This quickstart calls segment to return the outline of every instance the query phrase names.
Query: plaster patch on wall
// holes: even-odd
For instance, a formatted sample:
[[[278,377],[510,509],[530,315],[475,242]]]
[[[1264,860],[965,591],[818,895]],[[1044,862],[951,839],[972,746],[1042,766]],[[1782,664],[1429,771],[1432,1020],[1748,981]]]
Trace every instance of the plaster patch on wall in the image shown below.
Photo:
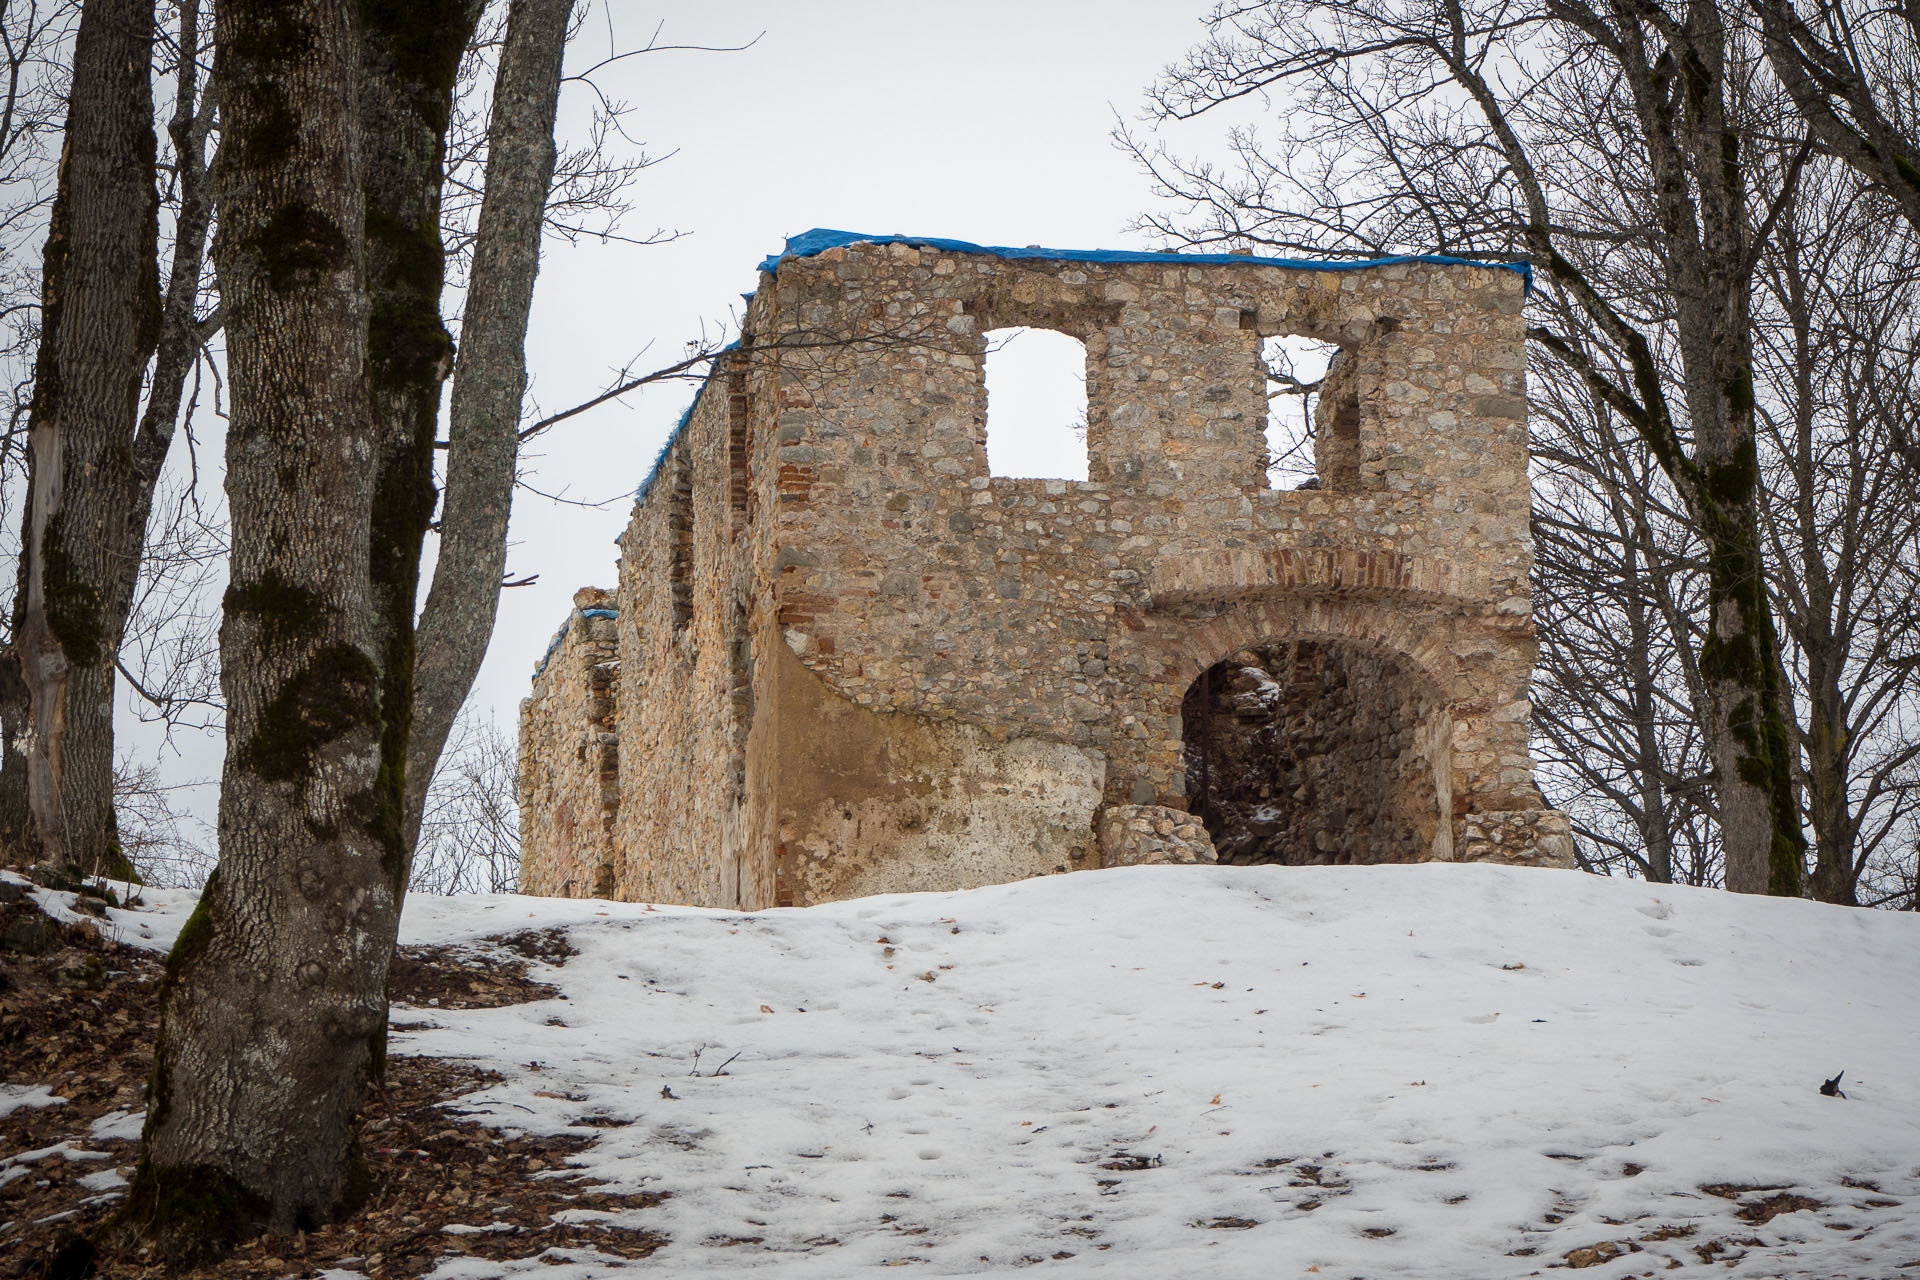
[[[881,892],[945,891],[1063,871],[1088,864],[1094,815],[1105,783],[1105,761],[1098,753],[1068,744],[1027,737],[1001,738],[970,724],[868,710],[840,695],[783,648],[778,659],[779,725],[778,901],[796,906]]]

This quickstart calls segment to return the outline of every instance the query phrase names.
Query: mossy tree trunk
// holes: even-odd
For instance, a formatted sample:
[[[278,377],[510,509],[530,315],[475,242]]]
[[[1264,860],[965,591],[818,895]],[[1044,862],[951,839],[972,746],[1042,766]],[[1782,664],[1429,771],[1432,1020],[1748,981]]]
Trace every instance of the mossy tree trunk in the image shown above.
[[[1553,278],[1623,354],[1631,381],[1618,384],[1580,348],[1543,329],[1529,333],[1570,366],[1585,371],[1592,390],[1635,429],[1678,490],[1706,549],[1708,620],[1697,660],[1708,706],[1702,728],[1712,765],[1728,889],[1796,897],[1802,890],[1806,848],[1793,781],[1788,698],[1766,580],[1759,524],[1746,193],[1739,129],[1727,117],[1727,30],[1712,0],[1690,0],[1677,15],[1619,0],[1595,8],[1570,1],[1550,5],[1549,14],[1578,31],[1617,66],[1643,139],[1665,287],[1679,353],[1690,448],[1667,399],[1663,369],[1646,336],[1559,250],[1553,218],[1525,147],[1506,122],[1497,96],[1458,42],[1447,48],[1448,69],[1476,100],[1512,167],[1526,208],[1528,245]],[[1455,32],[1466,29],[1457,0],[1448,0]]]
[[[435,508],[434,449],[442,387],[453,363],[452,342],[439,312],[446,260],[440,232],[439,205],[455,75],[480,14],[479,0],[422,0],[414,5],[366,4],[368,58],[365,101],[368,281],[371,305],[368,346],[370,406],[374,428],[376,481],[371,515],[370,548],[375,634],[382,672],[381,807],[404,889],[412,841],[406,811],[408,754],[415,708],[415,611],[424,539]]]
[[[431,776],[484,656],[496,614],[506,560],[507,534],[526,374],[524,348],[538,262],[543,218],[555,164],[554,128],[564,51],[574,0],[512,0],[492,105],[488,164],[451,404],[445,504],[435,574],[420,624],[414,728],[409,756],[406,832],[409,849],[417,838]]]
[[[153,6],[143,0],[87,0],[77,29],[65,141],[43,262],[41,335],[28,437],[29,480],[23,519],[20,597],[14,642],[28,703],[23,728],[15,733],[25,777],[33,841],[40,856],[91,871],[119,870],[111,789],[114,663],[137,567],[143,528],[126,538],[127,503],[142,491],[134,440],[144,368],[158,336],[156,147],[149,78],[154,28]]]
[[[348,1129],[384,1046],[384,984],[400,903],[399,860],[382,824],[380,679],[368,567],[376,442],[367,405],[367,293],[362,105],[364,42],[358,0],[220,0],[215,9],[216,71],[223,115],[221,225],[214,252],[226,314],[231,409],[225,458],[233,540],[220,646],[228,741],[219,808],[220,864],[167,963],[143,1151],[126,1213],[178,1255],[211,1248],[262,1227],[289,1232],[331,1221],[356,1202],[362,1179]]]
[[[44,259],[42,333],[38,355],[13,648],[0,687],[0,716],[10,729],[0,772],[0,823],[8,840],[29,853],[90,871],[128,873],[115,836],[112,789],[114,672],[136,584],[153,493],[174,436],[185,384],[199,345],[192,312],[203,274],[209,200],[203,173],[204,124],[196,120],[200,15],[197,0],[180,5],[175,115],[171,123],[177,198],[166,300],[161,301],[152,88],[153,6],[126,0],[87,0],[77,34],[66,143]]]
[[[179,1257],[215,1251],[246,1233],[310,1228],[353,1210],[364,1190],[349,1123],[384,1064],[385,986],[406,880],[404,773],[412,697],[412,618],[422,540],[432,511],[432,436],[451,346],[438,310],[444,260],[437,217],[455,73],[480,12],[475,0],[393,5],[337,0],[232,0],[217,11],[228,165],[217,259],[228,320],[232,398],[227,485],[233,521],[232,575],[221,636],[229,747],[220,801],[221,865],[168,963],[145,1146],[127,1215]]]
[[[1712,759],[1728,889],[1796,897],[1802,890],[1805,848],[1794,784],[1789,702],[1767,585],[1758,509],[1748,210],[1740,131],[1727,115],[1729,33],[1713,0],[1688,0],[1677,17],[1616,2],[1611,20],[1585,28],[1616,50],[1646,142],[1678,348],[1693,450],[1686,452],[1664,407],[1636,423],[1685,501],[1706,545],[1709,620],[1698,658],[1708,700],[1707,747]]]

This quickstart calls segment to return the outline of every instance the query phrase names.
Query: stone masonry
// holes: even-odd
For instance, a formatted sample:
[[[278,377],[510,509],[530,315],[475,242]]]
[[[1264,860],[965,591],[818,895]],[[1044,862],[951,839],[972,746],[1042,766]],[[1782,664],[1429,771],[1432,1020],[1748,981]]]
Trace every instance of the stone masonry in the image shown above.
[[[970,887],[1058,871],[1144,861],[1211,862],[1215,843],[1241,861],[1482,860],[1568,866],[1565,817],[1543,808],[1526,746],[1532,654],[1521,272],[1438,259],[1308,265],[1226,255],[1102,254],[990,249],[952,242],[811,232],[765,264],[736,348],[720,360],[636,499],[613,593],[581,592],[521,712],[524,890],[752,909],[877,893]],[[983,334],[1012,325],[1060,329],[1086,344],[1087,481],[1004,479],[987,473]],[[1264,338],[1288,333],[1340,344],[1316,414],[1317,489],[1266,488]],[[1251,750],[1269,800],[1194,808],[1189,765],[1222,777]],[[1285,694],[1272,715],[1224,715],[1221,690],[1253,667]],[[1242,719],[1265,744],[1189,759]],[[1339,781],[1348,762],[1379,775]]]

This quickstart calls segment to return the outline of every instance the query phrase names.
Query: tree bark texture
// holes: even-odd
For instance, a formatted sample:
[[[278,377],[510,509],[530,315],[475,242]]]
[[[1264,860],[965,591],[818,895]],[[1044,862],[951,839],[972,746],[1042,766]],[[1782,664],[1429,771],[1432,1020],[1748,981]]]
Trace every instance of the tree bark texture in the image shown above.
[[[129,505],[143,493],[134,440],[142,378],[159,330],[155,148],[150,79],[154,10],[145,0],[86,0],[77,32],[65,147],[44,255],[41,339],[36,363],[16,647],[28,704],[24,727],[15,735],[40,856],[91,871],[119,870],[122,862],[114,835],[111,780],[114,665],[138,566],[145,516],[128,532]]]
[[[374,436],[375,482],[370,531],[370,571],[375,645],[382,672],[381,813],[393,828],[382,833],[407,865],[415,828],[406,821],[408,750],[415,702],[415,610],[424,540],[434,509],[433,459],[442,385],[452,366],[452,342],[439,313],[445,261],[438,219],[446,140],[458,63],[481,13],[478,0],[422,0],[414,5],[368,5],[364,120],[366,165],[366,235],[369,296],[368,386]]]
[[[20,748],[19,728],[28,720],[29,698],[16,648],[11,644],[0,647],[0,851],[22,861],[31,861],[39,856],[34,837],[26,783],[27,761]],[[11,634],[17,634],[17,608],[14,623]]]
[[[1677,27],[1663,32],[1664,56],[1648,57],[1637,22],[1621,21],[1628,73],[1649,145],[1658,214],[1667,243],[1666,263],[1693,442],[1691,458],[1672,446],[1663,460],[1699,522],[1707,548],[1710,619],[1698,660],[1709,701],[1708,747],[1714,763],[1728,889],[1796,897],[1801,892],[1805,847],[1793,782],[1788,703],[1775,624],[1767,593],[1758,511],[1748,212],[1739,132],[1726,115],[1728,33],[1714,0],[1690,0]]]
[[[60,483],[68,512],[57,539],[32,549],[33,530],[42,521],[31,491],[22,529],[21,585],[12,634],[22,637],[30,578],[59,573],[57,551],[90,568],[93,596],[70,592],[72,600],[95,602],[103,672],[79,683],[28,679],[25,645],[0,658],[11,670],[0,678],[0,722],[8,726],[5,756],[0,761],[0,837],[22,852],[123,874],[128,870],[115,847],[111,807],[113,672],[136,586],[153,493],[174,436],[185,384],[199,347],[193,311],[203,271],[210,206],[203,161],[205,134],[196,124],[201,16],[199,0],[183,0],[179,10],[179,51],[173,136],[178,196],[172,260],[164,305],[154,299],[158,232],[152,178],[154,151],[147,65],[153,34],[137,5],[100,6],[95,19],[114,35],[104,56],[98,46],[76,48],[74,111],[98,111],[109,94],[125,124],[107,176],[123,200],[64,182],[59,191],[61,240],[50,240],[46,289],[50,316],[75,286],[73,259],[98,233],[73,231],[105,214],[117,244],[113,268],[94,267],[95,287],[117,290],[139,330],[139,341],[95,348],[95,360],[119,362],[117,398],[111,419],[79,423],[70,407],[50,426],[68,437]],[[151,355],[153,362],[147,400],[136,429],[121,407]],[[48,330],[41,360],[72,360],[68,343],[93,340],[66,330],[63,318],[58,345]],[[61,409],[66,382],[57,371],[37,392],[49,395],[49,413]],[[58,841],[49,847],[40,834],[51,817]],[[108,56],[113,75],[102,85],[97,69]],[[69,147],[82,144],[86,131],[78,129]],[[62,731],[41,732],[47,722]]]
[[[440,545],[432,584],[419,628],[414,731],[408,766],[407,847],[417,839],[431,776],[484,656],[498,606],[526,376],[524,346],[539,256],[541,226],[555,163],[554,127],[565,43],[574,0],[513,0],[493,99],[488,166],[450,412],[450,439]]]
[[[380,665],[368,568],[377,445],[366,398],[368,311],[362,118],[364,38],[359,0],[220,0],[215,9],[216,74],[222,101],[221,222],[213,250],[227,316],[231,413],[226,454],[233,545],[221,640],[228,741],[219,808],[220,864],[167,962],[142,1158],[125,1213],[177,1256],[208,1250],[261,1227],[284,1232],[328,1222],[358,1203],[365,1183],[349,1129],[384,1047],[385,986],[406,870],[390,802],[382,804]]]

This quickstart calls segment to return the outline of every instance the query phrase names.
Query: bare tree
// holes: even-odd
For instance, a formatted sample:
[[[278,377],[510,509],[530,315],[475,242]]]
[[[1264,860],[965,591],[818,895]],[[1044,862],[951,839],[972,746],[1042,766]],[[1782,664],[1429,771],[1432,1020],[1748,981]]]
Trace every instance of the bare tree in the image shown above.
[[[19,499],[25,488],[27,424],[32,397],[32,366],[38,342],[40,273],[26,265],[43,232],[55,184],[57,154],[71,64],[70,47],[79,9],[77,0],[29,0],[0,7],[0,71],[6,87],[0,97],[0,262],[0,409],[4,409],[4,428],[0,432],[0,535],[18,562]],[[28,843],[32,826],[27,793],[26,761],[19,735],[27,719],[28,693],[13,641],[18,629],[18,578],[5,584],[4,634],[0,634],[0,846],[20,850]]]
[[[572,0],[513,0],[495,89],[485,191],[474,244],[460,359],[450,407],[450,433],[439,547],[432,584],[420,621],[414,732],[410,751],[404,828],[410,842],[420,828],[428,783],[486,650],[505,572],[506,536],[518,450],[526,375],[524,351],[541,237],[557,152],[553,135]]]
[[[455,724],[429,786],[413,859],[409,891],[439,894],[504,893],[517,889],[520,857],[517,745],[488,718],[464,710]]]
[[[1231,134],[1239,166],[1228,172],[1135,147],[1166,192],[1185,199],[1201,216],[1193,224],[1149,223],[1187,242],[1233,240],[1354,253],[1411,247],[1529,257],[1577,329],[1534,326],[1538,349],[1581,382],[1639,437],[1674,489],[1700,541],[1709,597],[1696,659],[1707,698],[1704,741],[1712,761],[1729,888],[1797,894],[1805,849],[1794,795],[1789,706],[1764,576],[1758,513],[1749,274],[1758,166],[1745,129],[1752,55],[1713,4],[1697,0],[1670,8],[1624,0],[1554,0],[1534,11],[1445,0],[1437,7],[1404,7],[1387,0],[1276,0],[1216,7],[1210,40],[1165,74],[1154,101],[1163,119],[1189,119],[1271,91],[1289,95],[1286,137],[1270,154],[1247,129]],[[1622,259],[1639,258],[1648,270],[1628,292],[1612,287]],[[1612,191],[1612,208],[1590,218],[1591,194]]]
[[[1829,0],[1816,4],[1811,20],[1802,17],[1791,0],[1747,0],[1759,18],[1770,63],[1818,142],[1894,202],[1912,230],[1920,231],[1920,55],[1920,4],[1868,5]]]
[[[1901,465],[1899,442],[1920,433],[1920,257],[1888,200],[1837,163],[1813,164],[1781,215],[1757,265],[1759,414],[1770,571],[1796,689],[1802,796],[1816,856],[1811,889],[1823,901],[1857,904],[1862,876],[1884,879],[1888,862],[1912,856],[1920,799],[1913,786],[1920,748],[1920,470]]]
[[[132,696],[131,704],[140,719],[164,725],[169,733],[176,728],[211,729],[222,724],[218,663],[218,585],[224,577],[228,530],[222,514],[203,511],[191,483],[171,484],[163,477],[146,534],[141,564],[115,665]]]
[[[1700,731],[1704,696],[1696,661],[1705,585],[1699,543],[1672,490],[1642,442],[1619,428],[1606,404],[1569,379],[1542,378],[1531,389],[1535,466],[1533,532],[1535,545],[1534,606],[1541,637],[1532,699],[1543,791],[1570,814],[1581,864],[1593,871],[1624,871],[1655,882],[1719,885],[1722,876],[1710,770]]]
[[[113,796],[124,856],[143,884],[164,888],[196,888],[202,886],[215,865],[210,831],[183,803],[186,794],[204,784],[189,782],[164,781],[157,766],[122,757],[115,767]]]

